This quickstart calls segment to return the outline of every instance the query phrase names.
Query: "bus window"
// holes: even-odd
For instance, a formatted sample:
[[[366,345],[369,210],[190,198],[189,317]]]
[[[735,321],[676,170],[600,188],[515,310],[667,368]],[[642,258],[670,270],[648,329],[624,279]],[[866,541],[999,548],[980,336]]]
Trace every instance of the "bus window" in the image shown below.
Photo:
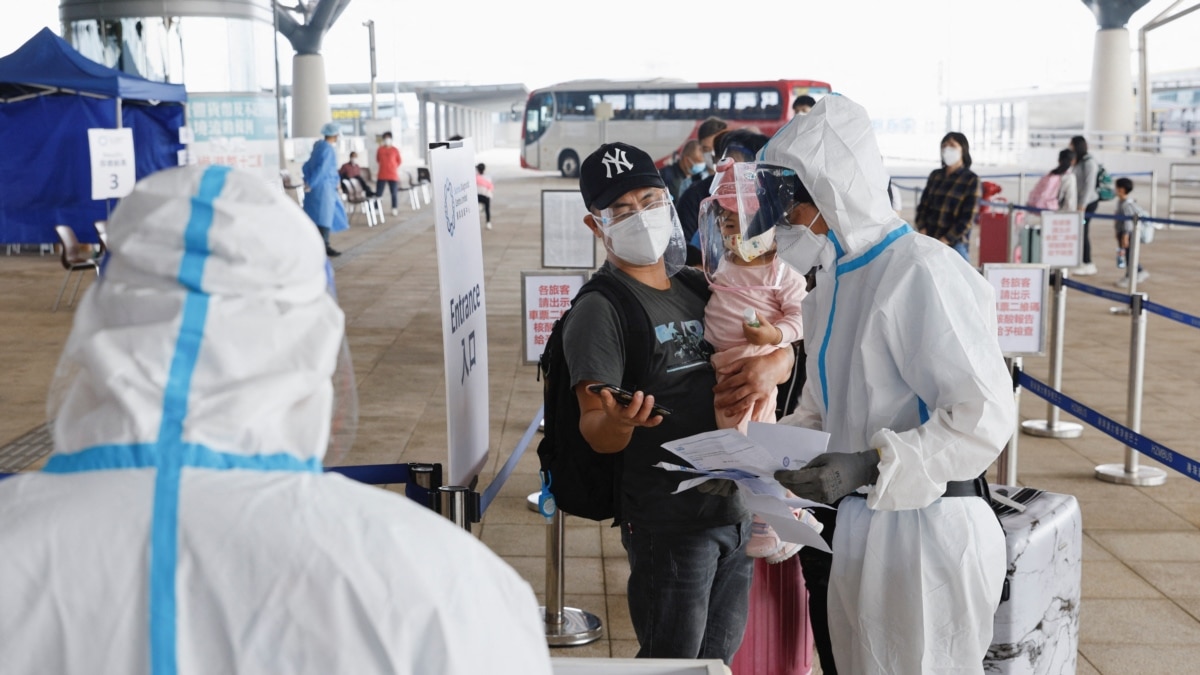
[[[560,92],[556,95],[557,101],[557,119],[589,119],[594,117],[593,96],[589,96],[586,92]]]
[[[590,97],[594,103],[600,101],[611,103],[614,115],[613,119],[621,120],[626,119],[631,119],[630,112],[630,107],[628,103],[628,95],[625,93],[607,93],[603,94],[591,94]]]
[[[738,91],[734,93],[733,110],[731,118],[736,120],[749,119],[757,119],[756,110],[758,103],[758,92],[754,91]]]
[[[526,111],[525,134],[525,143],[529,144],[537,141],[545,132],[553,116],[554,106],[554,101],[552,93],[542,93],[531,96]]]
[[[674,114],[677,119],[702,119],[708,116],[712,106],[712,95],[709,91],[702,92],[674,92],[673,107]]]
[[[635,119],[665,119],[670,108],[670,94],[666,92],[635,92],[633,98],[633,105]]]

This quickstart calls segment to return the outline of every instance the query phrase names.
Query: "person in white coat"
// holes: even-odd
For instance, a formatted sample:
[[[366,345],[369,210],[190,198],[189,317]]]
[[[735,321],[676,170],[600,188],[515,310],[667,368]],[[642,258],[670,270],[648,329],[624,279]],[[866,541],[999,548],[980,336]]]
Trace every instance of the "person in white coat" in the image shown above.
[[[343,339],[343,314],[327,290],[322,240],[301,209],[255,174],[215,166],[168,169],[142,180],[122,202],[109,222],[109,255],[100,279],[83,298],[61,360],[52,405],[55,451],[43,470],[0,480],[0,669],[7,673],[300,674],[551,673],[536,597],[526,582],[480,542],[444,519],[399,495],[321,472],[336,398],[332,380]]]
[[[795,118],[767,144],[760,160],[795,172],[794,191],[774,232],[779,256],[803,272],[817,265],[816,284],[803,305],[808,378],[798,411],[780,422],[830,432],[829,451],[798,470],[778,472],[777,478],[800,497],[839,505],[834,537],[828,616],[838,672],[859,674],[978,673],[991,640],[993,614],[999,603],[1006,566],[1004,535],[987,501],[983,475],[1013,433],[1016,417],[1012,386],[998,343],[993,295],[989,284],[953,250],[915,232],[893,210],[886,191],[888,182],[866,110],[843,96],[827,96],[806,116]]]

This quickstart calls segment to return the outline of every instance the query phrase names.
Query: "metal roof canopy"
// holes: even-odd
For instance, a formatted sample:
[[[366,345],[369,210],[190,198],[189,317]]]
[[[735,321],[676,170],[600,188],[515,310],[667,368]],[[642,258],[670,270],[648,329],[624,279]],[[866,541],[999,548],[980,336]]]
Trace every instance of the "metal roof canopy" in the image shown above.
[[[412,93],[425,100],[495,112],[510,112],[515,103],[524,104],[530,92],[523,83],[512,83],[489,85],[457,85],[432,82],[377,82],[377,93],[382,99],[394,91],[402,93]],[[370,83],[329,84],[329,95],[370,95]],[[282,89],[283,96],[290,96],[292,87],[286,84]]]

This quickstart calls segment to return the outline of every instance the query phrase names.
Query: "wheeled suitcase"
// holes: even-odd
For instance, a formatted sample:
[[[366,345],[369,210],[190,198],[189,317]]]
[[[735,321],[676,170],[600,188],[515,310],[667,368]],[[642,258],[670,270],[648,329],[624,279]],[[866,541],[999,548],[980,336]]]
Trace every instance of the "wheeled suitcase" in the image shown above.
[[[747,624],[742,643],[731,664],[733,675],[808,675],[812,669],[812,637],[808,611],[808,598],[798,555],[773,565],[760,558],[755,561]]]
[[[1008,563],[1004,593],[994,619],[994,636],[984,662],[984,673],[1025,674],[1075,673],[1079,636],[1079,605],[1081,596],[1082,520],[1078,503],[1073,496],[1008,486],[991,486],[992,492],[1024,506],[1023,512],[993,499],[992,505],[1005,532]]]

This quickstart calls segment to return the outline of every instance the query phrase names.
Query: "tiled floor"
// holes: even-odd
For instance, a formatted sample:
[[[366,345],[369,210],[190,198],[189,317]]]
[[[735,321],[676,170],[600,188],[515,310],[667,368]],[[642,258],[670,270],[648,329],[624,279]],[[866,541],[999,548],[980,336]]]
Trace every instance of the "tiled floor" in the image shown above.
[[[1200,484],[1172,471],[1163,487],[1139,488],[1112,485],[1092,478],[1096,464],[1122,462],[1122,446],[1091,428],[1069,441],[1020,436],[1019,477],[1025,485],[1077,495],[1083,511],[1085,536],[1079,673],[1195,673],[1200,659]],[[446,427],[436,262],[431,207],[414,212],[402,203],[400,216],[369,230],[360,214],[350,232],[334,236],[334,246],[346,252],[334,265],[359,387],[359,437],[345,464],[446,460]],[[574,181],[518,169],[514,151],[490,151],[484,158],[497,186],[492,230],[483,232],[489,330],[491,453],[478,487],[486,487],[517,444],[540,405],[541,385],[532,366],[520,363],[520,272],[540,269],[540,189],[574,189]],[[0,443],[15,439],[45,421],[46,395],[74,310],[49,311],[64,273],[55,257],[32,254],[1,256],[0,351],[4,356],[4,377],[0,379]],[[1149,317],[1142,430],[1161,443],[1193,458],[1200,457],[1196,432],[1200,414],[1200,330],[1157,316]],[[554,651],[561,656],[631,656],[637,650],[623,595],[628,566],[615,531],[605,525],[570,518],[566,528],[566,602],[598,615],[604,621],[605,637],[587,646]],[[1073,291],[1069,293],[1062,391],[1118,420],[1125,420],[1130,320],[1109,313],[1112,302]],[[545,579],[545,524],[525,506],[525,496],[537,490],[536,459],[532,446],[474,531],[517,569],[543,598]],[[1142,257],[1152,277],[1140,287],[1154,302],[1200,316],[1196,260],[1200,259],[1200,229],[1162,231]],[[1110,222],[1100,220],[1091,234],[1100,275],[1079,279],[1109,289],[1116,276]],[[1023,419],[1045,419],[1046,403],[1026,392],[1020,399]],[[1028,373],[1047,381],[1047,358],[1025,358]]]

